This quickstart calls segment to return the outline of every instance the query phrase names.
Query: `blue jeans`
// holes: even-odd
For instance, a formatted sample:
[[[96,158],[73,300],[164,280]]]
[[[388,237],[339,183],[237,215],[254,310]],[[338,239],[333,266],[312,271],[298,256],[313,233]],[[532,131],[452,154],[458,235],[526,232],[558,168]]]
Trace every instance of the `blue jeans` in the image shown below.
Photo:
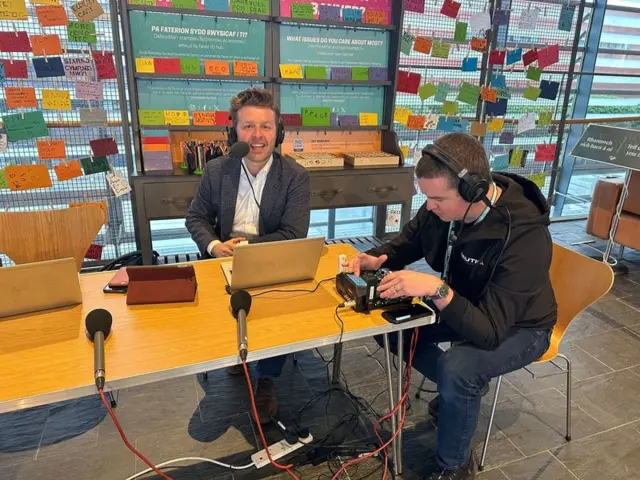
[[[466,463],[471,453],[471,442],[477,427],[481,403],[481,391],[491,379],[522,368],[538,359],[549,347],[551,330],[513,328],[511,332],[495,350],[484,350],[467,343],[456,345],[445,351],[438,347],[437,343],[463,340],[445,324],[436,324],[420,328],[418,340],[413,360],[413,367],[432,381],[437,384],[439,395],[437,441],[437,462],[442,468],[453,469],[458,468]],[[407,361],[412,330],[405,331],[404,357]],[[397,353],[397,334],[390,334],[390,343],[392,352]],[[382,338],[376,338],[377,342],[382,345]]]
[[[282,370],[287,358],[287,355],[283,355],[261,360],[257,361],[257,378],[275,378],[280,376]]]

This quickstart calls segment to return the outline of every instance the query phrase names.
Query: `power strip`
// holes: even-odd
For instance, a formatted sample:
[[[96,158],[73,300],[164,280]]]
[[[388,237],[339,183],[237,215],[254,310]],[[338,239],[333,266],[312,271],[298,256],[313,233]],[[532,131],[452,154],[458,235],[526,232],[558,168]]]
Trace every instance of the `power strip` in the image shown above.
[[[269,452],[273,460],[277,460],[302,447],[312,442],[314,437],[310,434],[304,439],[304,443],[298,442],[292,445],[285,440],[284,439],[274,444],[269,447]],[[253,454],[251,458],[256,468],[259,469],[267,465],[271,465],[265,449],[264,449]]]

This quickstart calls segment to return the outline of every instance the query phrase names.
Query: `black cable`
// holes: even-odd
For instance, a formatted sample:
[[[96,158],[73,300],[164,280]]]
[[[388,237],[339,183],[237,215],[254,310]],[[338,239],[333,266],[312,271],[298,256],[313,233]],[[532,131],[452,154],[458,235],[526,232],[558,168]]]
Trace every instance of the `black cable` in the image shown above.
[[[328,281],[335,280],[335,276],[324,279],[320,280],[313,289],[272,289],[250,295],[253,297],[258,297],[270,293],[315,293],[322,284]]]

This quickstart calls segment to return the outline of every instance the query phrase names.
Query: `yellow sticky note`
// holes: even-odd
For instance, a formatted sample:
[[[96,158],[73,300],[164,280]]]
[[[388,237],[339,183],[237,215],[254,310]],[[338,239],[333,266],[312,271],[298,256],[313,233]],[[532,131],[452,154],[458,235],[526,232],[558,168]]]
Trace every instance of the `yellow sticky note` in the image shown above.
[[[540,172],[538,173],[532,174],[528,176],[529,179],[541,189],[544,188],[545,181],[546,177],[546,173],[544,172]]]
[[[64,90],[60,90],[42,89],[42,101],[43,109],[48,110],[62,110],[71,111],[71,100],[69,91]]]
[[[502,118],[493,118],[489,123],[487,128],[489,132],[500,132],[503,130],[504,126],[504,119]]]
[[[189,126],[189,115],[188,111],[184,110],[165,110],[164,115],[165,125],[184,126]]]
[[[14,21],[21,20],[27,20],[28,18],[27,10],[25,0],[0,0],[0,20]]]
[[[406,162],[408,158],[409,154],[409,146],[407,145],[403,146],[402,145],[401,150],[402,154],[405,161]]]
[[[367,113],[359,113],[359,122],[360,126],[377,126],[378,124],[378,114],[376,113],[371,113],[365,112]]]
[[[409,109],[405,107],[397,107],[395,108],[394,117],[394,122],[396,122],[405,125],[407,124],[409,116],[413,114],[413,112]]]
[[[136,72],[141,73],[155,73],[154,62],[153,58],[136,58],[135,61],[136,68]]]
[[[298,64],[280,64],[280,74],[282,78],[301,79],[303,78],[303,72],[302,65]]]
[[[36,5],[60,5],[60,0],[30,0],[30,3]]]

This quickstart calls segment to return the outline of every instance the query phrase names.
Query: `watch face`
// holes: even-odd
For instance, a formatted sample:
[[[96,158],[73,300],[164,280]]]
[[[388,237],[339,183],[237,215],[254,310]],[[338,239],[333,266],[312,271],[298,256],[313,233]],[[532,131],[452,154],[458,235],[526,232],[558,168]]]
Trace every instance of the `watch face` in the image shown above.
[[[436,296],[440,299],[444,298],[448,295],[449,291],[449,287],[447,285],[443,284],[444,285],[439,286],[436,292]]]

